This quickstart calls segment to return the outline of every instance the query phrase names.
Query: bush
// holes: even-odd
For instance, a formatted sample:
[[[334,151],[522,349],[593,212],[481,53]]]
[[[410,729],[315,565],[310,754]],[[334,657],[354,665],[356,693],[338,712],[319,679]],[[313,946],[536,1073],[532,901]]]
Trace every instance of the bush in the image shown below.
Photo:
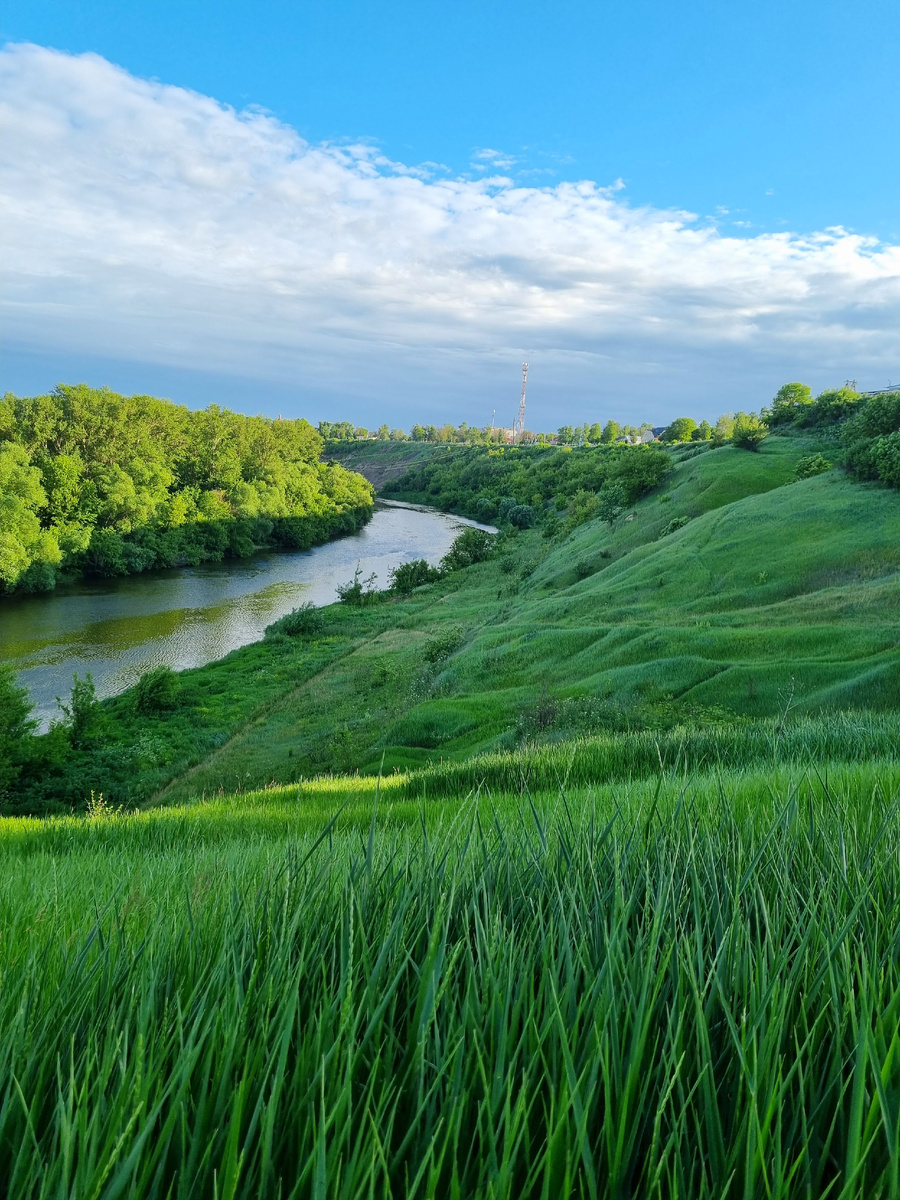
[[[531,527],[534,523],[534,510],[532,506],[525,504],[521,504],[513,507],[508,513],[507,518],[510,524],[519,529],[526,529]]]
[[[352,581],[337,587],[336,591],[340,602],[358,606],[376,602],[380,598],[380,594],[376,587],[377,576],[374,572],[364,580],[360,580],[361,566],[358,564]]]
[[[181,682],[178,675],[168,666],[162,665],[142,675],[135,688],[135,707],[137,712],[143,715],[154,715],[172,708],[176,705],[181,691]]]
[[[900,432],[876,439],[872,447],[872,456],[877,472],[878,478],[891,486],[900,487]]]
[[[796,466],[796,480],[807,479],[830,470],[833,464],[820,453],[817,453],[800,459]]]
[[[424,652],[424,657],[426,661],[433,664],[439,662],[448,657],[461,646],[464,639],[463,632],[456,628],[451,628],[431,639],[426,646]]]
[[[900,468],[897,464],[897,444],[900,439],[900,391],[877,395],[858,408],[844,426],[841,438],[848,447],[845,460],[847,468],[862,479],[880,480],[896,487],[900,481]]]
[[[415,588],[435,582],[441,578],[441,570],[431,567],[425,559],[418,559],[401,565],[391,570],[389,577],[389,590],[405,595],[411,593]]]
[[[498,539],[497,535],[476,528],[466,528],[454,541],[450,550],[442,561],[441,566],[444,571],[450,572],[462,569],[489,559],[494,554]]]
[[[858,393],[848,388],[840,388],[821,393],[812,404],[798,410],[796,423],[804,427],[828,425],[834,424],[852,416],[865,401]]]
[[[758,451],[760,443],[768,435],[768,426],[753,413],[746,414],[741,412],[736,415],[732,435],[732,442],[735,447],[754,452]]]
[[[264,636],[269,637],[280,634],[290,637],[307,636],[317,634],[322,630],[324,622],[322,612],[310,602],[306,602],[266,628]]]
[[[664,527],[659,536],[661,538],[669,535],[686,526],[691,520],[690,516],[683,515],[674,518]]]

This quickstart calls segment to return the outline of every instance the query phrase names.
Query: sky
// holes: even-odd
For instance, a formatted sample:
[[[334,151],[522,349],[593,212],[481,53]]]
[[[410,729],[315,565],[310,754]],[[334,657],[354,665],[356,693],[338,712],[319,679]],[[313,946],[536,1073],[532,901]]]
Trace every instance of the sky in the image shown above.
[[[512,422],[523,357],[530,361],[528,426],[545,430],[581,420],[666,421],[682,413],[711,418],[728,409],[759,409],[785,380],[802,379],[818,390],[855,378],[866,390],[900,380],[900,20],[896,0],[629,3],[354,0],[284,3],[6,0],[1,18],[2,388],[31,395],[68,380],[165,395],[194,407],[216,401],[246,411],[409,427],[415,421]]]

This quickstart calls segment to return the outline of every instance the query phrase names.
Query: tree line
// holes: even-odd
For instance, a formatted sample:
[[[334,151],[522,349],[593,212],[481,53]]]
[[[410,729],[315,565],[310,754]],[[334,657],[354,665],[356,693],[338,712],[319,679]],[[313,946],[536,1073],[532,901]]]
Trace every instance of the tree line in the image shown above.
[[[62,575],[116,575],[250,554],[259,546],[307,547],[358,528],[373,512],[372,488],[363,477],[336,464],[321,464],[322,438],[307,421],[242,416],[213,404],[200,412],[146,395],[123,396],[104,388],[61,385],[49,394],[25,399],[8,393],[0,401],[0,591],[51,589]]]

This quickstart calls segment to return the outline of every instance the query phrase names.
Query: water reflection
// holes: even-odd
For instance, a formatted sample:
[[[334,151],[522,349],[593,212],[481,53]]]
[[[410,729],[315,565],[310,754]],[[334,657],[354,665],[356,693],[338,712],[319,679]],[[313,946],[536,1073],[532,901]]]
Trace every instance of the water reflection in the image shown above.
[[[100,696],[109,696],[134,683],[145,670],[164,664],[179,670],[204,664],[261,637],[266,626],[301,603],[328,604],[336,600],[336,587],[351,579],[358,561],[365,577],[375,572],[380,586],[386,586],[391,568],[420,557],[438,563],[462,527],[475,524],[431,509],[380,501],[372,521],[360,533],[305,552],[262,554],[250,559],[78,584],[45,595],[17,597],[0,601],[0,658],[19,667],[19,681],[28,688],[43,726],[58,712],[55,696],[68,696],[73,673],[91,671]]]

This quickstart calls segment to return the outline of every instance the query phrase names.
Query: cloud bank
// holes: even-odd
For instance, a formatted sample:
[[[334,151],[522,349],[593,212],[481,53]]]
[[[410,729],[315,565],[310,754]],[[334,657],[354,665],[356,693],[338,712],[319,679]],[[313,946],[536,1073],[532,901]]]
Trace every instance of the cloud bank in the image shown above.
[[[28,44],[2,51],[3,326],[8,344],[241,376],[334,393],[359,420],[367,402],[400,420],[437,402],[466,404],[474,390],[488,396],[502,374],[513,397],[517,360],[528,349],[542,379],[544,410],[534,422],[545,428],[615,395],[621,415],[664,415],[670,404],[695,396],[694,412],[753,402],[752,388],[797,377],[825,383],[852,374],[875,386],[900,373],[900,248],[839,229],[804,235],[782,233],[734,238],[689,213],[628,206],[620,188],[585,182],[534,188],[495,173],[511,163],[498,151],[480,151],[472,178],[449,178],[393,162],[369,145],[311,145],[264,111],[237,111],[189,90],[135,77],[95,55],[71,56]],[[565,415],[556,410],[559,396],[574,405]]]

